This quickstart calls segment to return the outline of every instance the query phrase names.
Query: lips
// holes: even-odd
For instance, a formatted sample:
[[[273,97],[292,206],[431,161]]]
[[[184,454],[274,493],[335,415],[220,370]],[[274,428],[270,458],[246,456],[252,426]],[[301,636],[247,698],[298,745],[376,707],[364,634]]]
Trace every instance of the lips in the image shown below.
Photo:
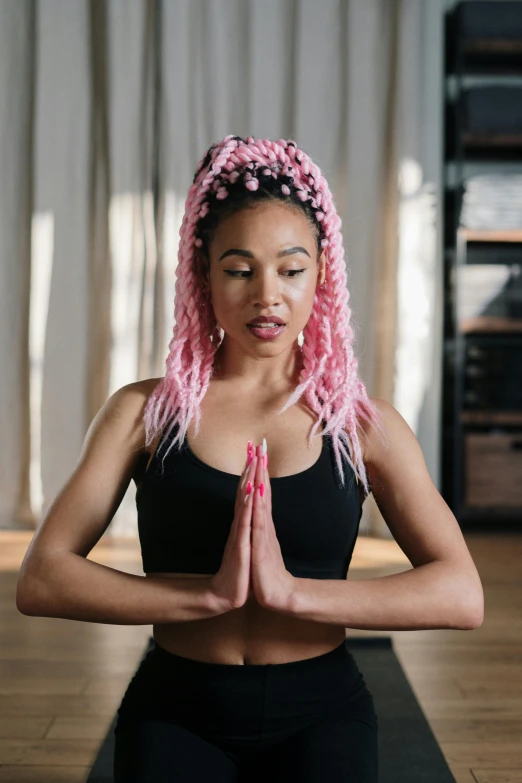
[[[251,333],[257,338],[263,340],[272,340],[277,338],[283,332],[286,327],[284,323],[269,327],[265,322],[252,325],[247,325]]]
[[[261,316],[248,323],[247,322],[247,326],[262,326],[266,324],[270,324],[273,323],[279,325],[285,325],[285,322],[281,318],[273,316],[274,317]]]

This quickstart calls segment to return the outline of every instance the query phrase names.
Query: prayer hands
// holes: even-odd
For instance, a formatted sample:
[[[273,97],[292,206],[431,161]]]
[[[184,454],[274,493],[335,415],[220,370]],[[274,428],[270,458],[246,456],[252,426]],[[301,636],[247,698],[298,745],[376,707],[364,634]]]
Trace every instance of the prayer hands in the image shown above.
[[[289,607],[295,581],[293,576],[286,569],[272,518],[272,498],[270,481],[267,467],[266,440],[263,444],[256,447],[257,462],[254,476],[253,489],[251,532],[251,583],[254,596],[261,606],[278,611],[284,611]]]

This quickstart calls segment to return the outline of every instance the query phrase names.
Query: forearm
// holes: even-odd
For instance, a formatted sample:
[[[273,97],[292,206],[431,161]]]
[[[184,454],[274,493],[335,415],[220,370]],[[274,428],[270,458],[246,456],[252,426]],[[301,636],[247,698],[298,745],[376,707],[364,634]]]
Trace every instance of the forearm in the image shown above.
[[[456,572],[455,567],[443,562],[432,562],[397,574],[365,580],[318,580],[306,578],[296,578],[288,606],[284,611],[293,616],[318,622],[337,624],[349,628],[368,630],[408,630],[453,628],[462,630],[478,627],[482,621],[480,608],[482,589],[475,581]]]
[[[62,552],[40,566],[39,573],[30,573],[19,587],[17,597],[17,606],[22,613],[34,616],[51,617],[101,623],[127,625],[141,625],[167,623],[204,619],[218,615],[228,610],[215,599],[210,588],[210,577],[194,578],[147,577],[129,574],[97,563],[71,552]]]

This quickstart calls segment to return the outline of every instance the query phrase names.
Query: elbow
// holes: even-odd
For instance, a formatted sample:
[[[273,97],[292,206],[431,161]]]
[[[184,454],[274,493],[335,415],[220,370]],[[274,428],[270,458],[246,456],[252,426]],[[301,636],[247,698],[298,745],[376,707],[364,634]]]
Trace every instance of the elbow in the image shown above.
[[[465,622],[459,625],[459,630],[474,630],[480,627],[483,623],[483,615],[470,615]]]
[[[49,566],[48,558],[41,556],[33,556],[29,559],[27,552],[20,568],[16,588],[16,607],[22,615],[44,617],[53,615],[49,610],[54,604],[53,594],[57,575],[59,570],[54,562]]]
[[[457,568],[451,562],[449,567],[450,578],[446,575],[443,588],[444,602],[451,619],[448,627],[457,630],[475,630],[483,624],[484,618],[484,592],[480,577],[476,569],[467,569]]]
[[[484,597],[482,589],[479,594],[472,600],[468,599],[463,608],[461,614],[465,619],[458,626],[460,630],[474,630],[478,628],[483,624],[484,618]]]
[[[39,592],[34,586],[34,584],[26,576],[22,579],[20,576],[17,583],[16,596],[16,606],[18,611],[25,616],[43,616],[41,608],[36,598]]]
[[[18,582],[16,594],[16,607],[19,612],[24,615],[29,616],[33,616],[35,613],[32,608],[29,601],[27,593],[20,583]]]
[[[483,625],[484,617],[484,609],[483,604],[474,614],[469,616],[467,626],[466,624],[465,630],[473,630],[478,628]]]

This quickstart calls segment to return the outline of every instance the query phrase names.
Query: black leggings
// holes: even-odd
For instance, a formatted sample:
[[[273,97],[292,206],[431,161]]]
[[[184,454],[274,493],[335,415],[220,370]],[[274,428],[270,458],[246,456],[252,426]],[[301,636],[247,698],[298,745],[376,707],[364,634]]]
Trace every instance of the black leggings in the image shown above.
[[[172,654],[154,643],[130,683],[119,708],[115,734],[114,783],[236,783],[262,781],[273,783],[378,783],[377,717],[372,697],[352,655],[343,643],[326,654],[289,663],[257,665],[212,664]]]

